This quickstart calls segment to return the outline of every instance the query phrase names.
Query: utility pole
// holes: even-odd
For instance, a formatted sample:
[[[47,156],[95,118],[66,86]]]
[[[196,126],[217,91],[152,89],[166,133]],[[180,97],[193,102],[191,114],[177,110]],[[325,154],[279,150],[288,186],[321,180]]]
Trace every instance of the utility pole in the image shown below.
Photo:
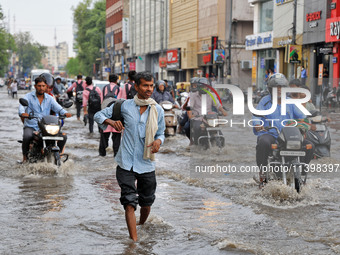
[[[231,82],[231,50],[232,32],[232,24],[233,20],[232,18],[233,10],[232,12],[233,4],[233,0],[230,0],[230,5],[229,9],[230,13],[229,22],[229,32],[228,49],[228,61],[227,74],[228,84],[232,83]],[[226,5],[227,7],[227,4]]]
[[[294,10],[293,19],[293,23],[292,34],[293,32],[292,39],[292,44],[295,45],[296,45],[296,27],[297,11],[297,0],[294,0],[293,6]],[[297,66],[295,62],[293,65],[293,71],[295,79],[297,78]]]

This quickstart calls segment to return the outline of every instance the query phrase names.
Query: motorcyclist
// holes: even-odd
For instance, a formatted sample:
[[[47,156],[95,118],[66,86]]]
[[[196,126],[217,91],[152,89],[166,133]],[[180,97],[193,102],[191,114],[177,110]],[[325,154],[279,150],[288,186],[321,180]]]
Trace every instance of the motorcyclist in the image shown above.
[[[278,103],[277,107],[273,113],[265,116],[253,116],[254,134],[257,135],[256,158],[257,164],[260,169],[260,182],[265,181],[261,179],[262,173],[262,166],[267,166],[268,161],[268,157],[272,152],[271,144],[275,144],[277,139],[278,135],[276,130],[272,129],[268,131],[264,130],[264,127],[275,126],[281,131],[283,127],[281,123],[285,120],[300,119],[304,119],[307,117],[293,104],[287,104],[286,113],[285,115],[281,115],[281,87],[288,87],[288,81],[284,75],[280,73],[276,73],[271,76],[268,81],[268,87],[270,94],[262,98],[258,105],[256,109],[259,110],[269,110],[272,106],[272,94],[273,88],[277,88],[278,99],[277,103]],[[314,150],[314,146],[311,150],[306,150],[306,157],[301,157],[301,161],[308,164],[312,158]],[[304,140],[303,145],[310,144],[310,142]]]
[[[202,94],[206,94],[205,85],[209,85],[209,82],[207,78],[200,78],[197,80],[193,80],[191,89],[190,98],[188,105],[190,107],[187,112],[190,121],[189,136],[190,140],[190,129],[192,130],[193,134],[193,142],[198,146],[198,139],[202,133],[201,125],[203,121],[202,110]],[[206,107],[207,113],[212,112],[214,107],[219,111],[225,116],[227,116],[227,112],[226,112],[221,104],[216,100],[214,100],[213,100],[211,96],[207,96],[206,99],[207,104]],[[185,126],[187,137],[188,135],[188,126]],[[214,101],[216,102],[216,105],[214,105]]]
[[[35,90],[25,95],[24,97],[28,102],[28,108],[21,105],[19,106],[19,110],[18,112],[21,119],[24,124],[23,137],[22,149],[23,157],[23,162],[27,162],[27,156],[29,149],[29,144],[33,138],[34,132],[39,130],[38,124],[38,120],[36,118],[28,119],[29,115],[28,112],[32,112],[35,117],[42,117],[50,114],[51,110],[59,114],[67,116],[65,117],[70,117],[73,115],[71,113],[67,113],[55,100],[54,98],[46,93],[46,86],[50,86],[54,84],[54,79],[52,75],[48,73],[44,73],[35,79]],[[63,149],[67,139],[66,135],[62,135],[64,139],[58,142],[58,146],[62,152]]]
[[[164,101],[170,101],[173,105],[176,109],[177,108],[179,107],[176,105],[174,100],[171,94],[166,90],[165,89],[165,82],[162,80],[160,80],[156,82],[156,88],[153,93],[152,96],[153,99],[159,104]]]

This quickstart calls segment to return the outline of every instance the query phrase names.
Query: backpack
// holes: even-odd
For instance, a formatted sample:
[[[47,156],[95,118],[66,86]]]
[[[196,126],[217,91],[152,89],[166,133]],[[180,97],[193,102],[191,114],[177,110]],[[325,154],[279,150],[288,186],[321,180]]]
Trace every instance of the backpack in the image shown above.
[[[101,98],[98,92],[97,93],[95,86],[91,91],[88,87],[86,90],[87,90],[91,93],[89,93],[88,106],[89,110],[96,112],[101,110]]]
[[[117,100],[112,102],[106,107],[110,107],[114,102],[114,105],[112,113],[112,117],[110,119],[114,121],[121,121],[124,127],[124,119],[121,113],[121,107],[125,100],[126,99],[119,99]]]
[[[117,98],[117,97],[120,92],[120,87],[117,85],[115,85],[112,91],[110,90],[111,88],[110,84],[106,85],[103,89],[103,94],[104,96],[105,87],[107,91],[107,93],[104,97],[104,99],[112,97],[113,98]]]
[[[82,85],[83,82],[80,83],[80,85],[77,81],[76,84],[76,101],[80,102],[81,103],[82,103],[83,97],[83,91],[84,89]]]
[[[137,93],[137,92],[134,87],[134,83],[127,82],[129,83],[125,83],[125,87],[127,99],[133,99],[134,97]],[[129,85],[131,85],[130,89],[129,90]]]

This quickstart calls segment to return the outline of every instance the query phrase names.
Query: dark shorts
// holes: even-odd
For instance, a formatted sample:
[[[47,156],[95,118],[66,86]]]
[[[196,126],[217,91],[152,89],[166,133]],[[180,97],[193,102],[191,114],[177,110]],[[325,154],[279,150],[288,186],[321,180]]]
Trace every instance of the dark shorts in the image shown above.
[[[147,206],[151,206],[155,199],[155,193],[157,184],[156,181],[155,171],[147,173],[141,174],[136,173],[132,171],[133,169],[129,170],[125,170],[118,166],[117,165],[116,176],[119,185],[121,189],[121,194],[120,201],[124,208],[128,205],[132,205],[136,209],[138,203],[142,207]],[[137,181],[137,188],[136,185],[136,179]]]

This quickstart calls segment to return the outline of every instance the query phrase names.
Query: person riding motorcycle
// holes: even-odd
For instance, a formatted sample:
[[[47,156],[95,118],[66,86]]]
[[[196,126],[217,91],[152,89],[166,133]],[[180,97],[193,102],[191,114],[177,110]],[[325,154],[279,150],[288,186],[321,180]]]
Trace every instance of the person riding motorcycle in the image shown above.
[[[262,170],[262,166],[267,166],[268,162],[268,158],[272,153],[271,144],[275,144],[279,134],[273,129],[266,131],[263,127],[269,127],[273,126],[277,127],[280,132],[283,127],[281,123],[285,120],[304,119],[307,117],[293,104],[287,104],[286,113],[285,115],[281,115],[281,88],[288,87],[288,81],[284,75],[280,73],[276,73],[271,76],[268,81],[268,87],[270,94],[262,98],[258,105],[256,109],[259,110],[266,110],[271,109],[272,105],[272,96],[273,88],[277,88],[278,99],[277,102],[278,103],[277,107],[273,113],[265,116],[253,116],[253,125],[255,126],[253,129],[254,134],[257,136],[256,157],[257,164],[260,170],[260,182],[263,182],[265,180],[261,180]],[[305,150],[306,154],[306,157],[301,157],[301,161],[307,164],[311,161],[312,157],[313,157],[314,147],[310,150]],[[303,145],[309,144],[311,143],[304,139]]]
[[[33,138],[35,131],[39,131],[38,122],[36,118],[29,119],[31,111],[35,117],[42,117],[50,114],[51,109],[56,113],[64,115],[71,118],[72,114],[66,111],[56,102],[54,98],[46,93],[46,86],[52,86],[54,83],[54,77],[48,73],[44,73],[35,79],[35,90],[25,95],[24,97],[28,102],[28,107],[21,106],[20,104],[18,112],[21,119],[24,124],[23,135],[22,149],[23,157],[23,162],[26,162],[30,143]],[[66,135],[63,135],[63,140],[58,142],[58,145],[62,151],[66,143],[67,137]]]
[[[179,107],[176,105],[174,100],[171,94],[166,90],[165,89],[165,82],[162,80],[158,80],[155,85],[156,85],[156,89],[154,91],[152,95],[152,98],[159,104],[164,101],[170,101],[173,105],[176,109],[177,108]]]
[[[193,142],[198,146],[198,139],[201,135],[202,131],[201,125],[203,120],[202,111],[202,94],[208,94],[205,90],[205,85],[209,85],[209,82],[207,78],[201,78],[193,80],[191,89],[190,98],[188,105],[190,107],[187,111],[188,117],[190,120],[190,127],[188,131],[188,126],[185,127],[187,135],[192,142],[192,137],[190,137],[190,128],[193,132]],[[216,106],[214,106],[214,101],[211,96],[207,96],[206,99],[207,103],[206,107],[207,113],[212,112],[214,107],[219,111],[225,116],[227,116],[227,112],[226,112],[221,104],[216,99]]]

